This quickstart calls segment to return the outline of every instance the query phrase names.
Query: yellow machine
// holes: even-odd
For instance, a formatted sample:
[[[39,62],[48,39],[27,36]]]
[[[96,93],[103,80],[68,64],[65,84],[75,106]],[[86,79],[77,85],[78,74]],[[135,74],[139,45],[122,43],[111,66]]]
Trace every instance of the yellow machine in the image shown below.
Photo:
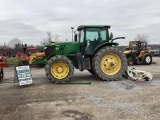
[[[25,55],[24,53],[17,52],[17,55],[16,55],[18,59],[19,63],[17,64],[21,66],[22,65],[34,64],[38,65],[43,66],[46,64],[45,55],[45,53],[43,52],[36,52],[36,48],[27,48],[26,51]]]
[[[152,57],[148,49],[146,49],[147,45],[147,42],[137,41],[130,41],[129,44],[129,46],[125,49],[124,54],[125,54],[128,61],[128,65],[140,64],[144,64],[148,65],[152,63]]]
[[[32,54],[29,56],[29,64],[31,64],[35,59],[40,58],[45,58],[45,53],[43,52],[40,52]]]

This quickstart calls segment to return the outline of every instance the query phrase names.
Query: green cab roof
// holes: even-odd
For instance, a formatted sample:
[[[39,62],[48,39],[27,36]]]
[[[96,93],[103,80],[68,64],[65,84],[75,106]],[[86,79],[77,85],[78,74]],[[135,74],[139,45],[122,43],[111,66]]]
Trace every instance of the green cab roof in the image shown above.
[[[78,30],[86,28],[110,28],[110,26],[108,25],[82,25],[78,27],[77,30]]]

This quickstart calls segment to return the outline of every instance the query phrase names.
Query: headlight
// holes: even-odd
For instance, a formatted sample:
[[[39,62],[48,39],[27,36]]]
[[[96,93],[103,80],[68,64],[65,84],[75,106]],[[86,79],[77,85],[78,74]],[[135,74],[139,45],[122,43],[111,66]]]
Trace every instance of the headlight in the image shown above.
[[[48,47],[44,47],[44,51],[46,48]]]
[[[56,50],[59,50],[59,47],[56,47]]]

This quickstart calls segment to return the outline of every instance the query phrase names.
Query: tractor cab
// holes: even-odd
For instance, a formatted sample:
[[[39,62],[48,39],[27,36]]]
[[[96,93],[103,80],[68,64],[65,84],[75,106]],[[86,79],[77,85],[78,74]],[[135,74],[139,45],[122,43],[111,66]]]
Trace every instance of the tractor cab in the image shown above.
[[[94,52],[102,45],[102,46],[106,44],[108,44],[108,46],[115,45],[119,45],[119,44],[115,42],[111,44],[109,43],[110,41],[109,37],[109,33],[108,28],[109,30],[110,26],[98,25],[82,25],[77,28],[77,30],[79,34],[75,34],[75,41],[78,41],[80,44],[80,50],[83,55],[87,54],[88,55],[93,55]]]
[[[147,42],[139,41],[131,41],[130,40],[129,45],[126,49],[125,47],[125,52],[123,53],[128,54],[129,54],[133,52],[135,52],[138,57],[142,57],[142,54],[147,53],[149,53],[149,50],[147,48]]]
[[[130,49],[141,50],[139,49],[143,50],[146,50],[147,42],[137,41],[130,41],[129,46]]]

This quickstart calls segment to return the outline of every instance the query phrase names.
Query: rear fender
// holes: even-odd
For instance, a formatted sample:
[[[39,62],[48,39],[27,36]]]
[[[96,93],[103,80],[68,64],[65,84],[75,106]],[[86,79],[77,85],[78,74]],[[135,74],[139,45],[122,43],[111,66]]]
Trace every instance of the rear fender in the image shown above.
[[[100,49],[103,47],[108,46],[116,46],[120,45],[116,42],[107,42],[103,43],[96,47],[95,52],[94,50],[93,55]]]

